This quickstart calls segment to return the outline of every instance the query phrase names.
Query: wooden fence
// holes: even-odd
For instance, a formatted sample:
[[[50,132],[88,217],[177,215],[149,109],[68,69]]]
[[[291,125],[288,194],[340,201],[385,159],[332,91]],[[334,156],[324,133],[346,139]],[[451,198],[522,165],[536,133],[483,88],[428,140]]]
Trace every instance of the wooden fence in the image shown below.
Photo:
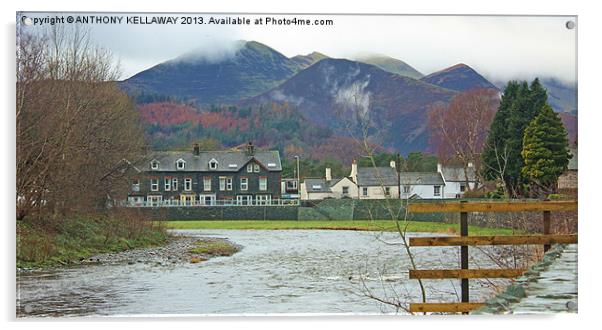
[[[460,236],[450,237],[422,237],[410,238],[410,247],[451,246],[460,246],[461,269],[421,270],[410,270],[409,275],[410,279],[460,279],[461,289],[461,301],[456,303],[410,303],[410,312],[416,312],[467,313],[483,306],[483,302],[470,302],[469,293],[469,279],[484,278],[512,278],[520,276],[525,270],[521,269],[468,269],[468,246],[491,245],[543,245],[546,252],[555,243],[569,244],[578,243],[577,235],[550,235],[551,211],[571,211],[577,209],[577,201],[570,201],[522,201],[500,202],[470,202],[464,201],[456,202],[420,203],[408,205],[408,211],[412,213],[451,213],[460,212]],[[543,234],[504,236],[468,236],[468,212],[525,212],[542,212]]]

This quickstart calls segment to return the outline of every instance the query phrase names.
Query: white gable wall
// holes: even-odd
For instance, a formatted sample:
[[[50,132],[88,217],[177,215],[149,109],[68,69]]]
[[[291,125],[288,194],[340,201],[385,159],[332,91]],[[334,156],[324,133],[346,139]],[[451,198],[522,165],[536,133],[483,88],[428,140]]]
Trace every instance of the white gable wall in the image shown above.
[[[402,197],[404,199],[408,198],[415,194],[419,196],[424,199],[443,199],[447,189],[447,186],[443,185],[409,185],[410,190],[409,193],[405,193],[403,189],[405,185],[401,185]],[[434,186],[440,186],[440,192],[439,196],[435,196],[434,191]]]
[[[457,198],[458,195],[462,196],[465,193],[461,191],[461,186],[467,184],[463,181],[461,182],[459,181],[446,181],[444,198]],[[469,185],[471,189],[475,189],[476,187],[476,182],[469,182]]]
[[[346,177],[337,182],[333,187],[332,185],[331,189],[334,198],[341,198],[345,197],[354,198],[358,198],[358,188],[356,184],[348,178]],[[346,195],[343,194],[343,187],[348,187],[348,194]]]

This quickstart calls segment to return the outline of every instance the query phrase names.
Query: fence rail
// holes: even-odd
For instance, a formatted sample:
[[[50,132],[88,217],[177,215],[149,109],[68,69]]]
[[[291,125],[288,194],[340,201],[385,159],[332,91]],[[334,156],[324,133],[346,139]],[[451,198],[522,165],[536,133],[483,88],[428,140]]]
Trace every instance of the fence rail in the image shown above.
[[[460,237],[426,237],[410,238],[410,247],[460,246],[460,269],[418,270],[413,269],[409,271],[409,279],[460,279],[461,289],[461,302],[451,303],[410,303],[410,312],[416,312],[467,313],[485,305],[481,302],[470,302],[468,280],[478,278],[513,278],[521,275],[525,269],[468,269],[468,246],[487,245],[514,245],[543,244],[545,252],[549,249],[551,244],[562,243],[578,243],[578,235],[550,235],[551,211],[572,211],[577,209],[578,205],[576,200],[569,201],[538,201],[470,202],[464,201],[454,202],[417,203],[408,205],[408,211],[414,213],[445,213],[460,212]],[[543,230],[543,235],[487,236],[468,236],[468,212],[542,212]]]

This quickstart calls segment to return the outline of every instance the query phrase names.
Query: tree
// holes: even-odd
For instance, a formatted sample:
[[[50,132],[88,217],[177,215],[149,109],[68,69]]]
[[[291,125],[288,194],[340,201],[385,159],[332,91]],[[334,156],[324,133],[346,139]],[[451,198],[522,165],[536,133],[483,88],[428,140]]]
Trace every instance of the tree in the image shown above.
[[[567,133],[558,114],[555,113],[550,106],[546,104],[542,107],[540,112],[531,122],[525,130],[522,154],[525,164],[520,172],[531,184],[531,190],[530,192],[533,197],[544,197],[551,193],[556,192],[558,178],[563,172],[567,170],[568,163],[571,156],[569,152]]]
[[[496,91],[492,89],[473,89],[455,96],[448,105],[442,104],[436,104],[431,107],[429,114],[429,126],[431,134],[431,143],[437,147],[439,159],[443,162],[457,161],[463,166],[467,180],[470,163],[479,171],[481,162],[481,153],[497,107],[500,102]],[[466,182],[466,187],[471,190],[471,186]]]
[[[100,183],[101,178],[123,159],[137,159],[143,152],[145,145],[138,114],[131,101],[115,84],[118,74],[109,53],[100,48],[92,46],[86,31],[75,27],[55,26],[45,33],[35,34],[18,35],[17,64],[16,153],[16,181],[17,219],[31,218],[42,220],[62,219],[72,214],[94,212],[103,208],[108,194],[115,195],[128,189],[127,180],[110,178]]]
[[[522,194],[525,181],[521,174],[521,170],[524,165],[522,155],[524,131],[529,124],[547,102],[547,92],[536,78],[529,87],[527,82],[510,81],[506,87],[500,102],[500,105],[491,125],[489,134],[486,140],[482,158],[483,164],[482,173],[485,178],[491,180],[500,180],[507,195],[514,197]]]

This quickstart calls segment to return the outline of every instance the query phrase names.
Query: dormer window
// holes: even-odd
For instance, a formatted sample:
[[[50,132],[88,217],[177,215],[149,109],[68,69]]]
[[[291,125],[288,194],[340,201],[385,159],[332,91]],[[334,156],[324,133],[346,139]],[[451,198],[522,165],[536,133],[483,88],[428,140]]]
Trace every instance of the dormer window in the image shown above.
[[[217,160],[213,159],[212,158],[209,162],[209,169],[212,170],[217,170],[218,166],[218,164]]]
[[[151,169],[154,170],[158,170],[159,168],[159,162],[157,160],[153,160],[152,162],[151,160]]]
[[[185,164],[186,162],[182,159],[178,159],[176,162],[176,166],[177,170],[184,170],[185,168]]]

